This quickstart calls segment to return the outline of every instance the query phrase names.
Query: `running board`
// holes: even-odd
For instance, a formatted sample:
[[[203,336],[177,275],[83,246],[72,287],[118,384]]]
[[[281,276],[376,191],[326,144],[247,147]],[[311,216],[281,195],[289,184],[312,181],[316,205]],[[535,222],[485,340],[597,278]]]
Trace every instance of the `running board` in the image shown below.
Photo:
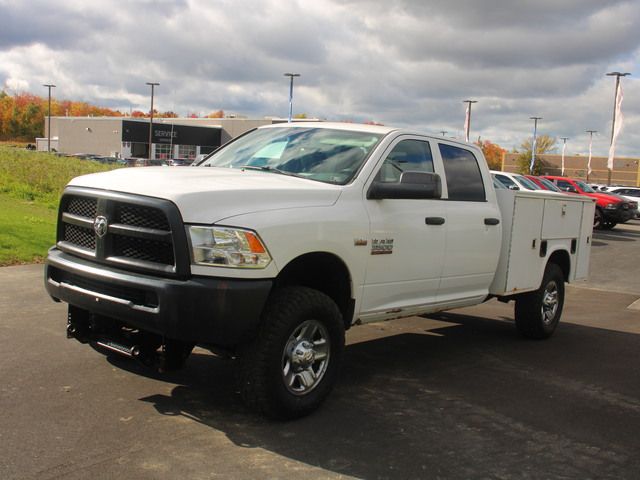
[[[137,358],[140,356],[141,350],[139,346],[137,345],[128,346],[111,340],[105,339],[101,339],[96,342],[96,345],[108,350],[122,355],[128,357],[133,358]]]

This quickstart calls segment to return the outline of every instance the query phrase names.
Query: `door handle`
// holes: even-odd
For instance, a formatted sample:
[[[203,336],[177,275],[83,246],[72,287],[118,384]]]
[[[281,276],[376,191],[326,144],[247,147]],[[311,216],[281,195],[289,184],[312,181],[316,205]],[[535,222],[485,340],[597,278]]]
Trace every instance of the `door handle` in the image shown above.
[[[424,222],[428,225],[443,225],[445,222],[445,218],[441,217],[426,217]]]
[[[484,224],[487,225],[498,225],[500,222],[500,220],[496,218],[485,218],[484,220]]]

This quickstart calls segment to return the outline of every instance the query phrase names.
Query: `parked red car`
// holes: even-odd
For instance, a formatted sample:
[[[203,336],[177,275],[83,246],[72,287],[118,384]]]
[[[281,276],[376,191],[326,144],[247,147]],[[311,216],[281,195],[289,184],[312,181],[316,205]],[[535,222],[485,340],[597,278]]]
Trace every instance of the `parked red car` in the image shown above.
[[[546,190],[558,192],[567,193],[562,190],[554,183],[546,178],[530,175],[523,175],[527,178],[543,189]]]
[[[634,212],[638,207],[637,202],[631,202],[619,196],[595,191],[583,181],[565,177],[553,176],[544,176],[543,178],[550,180],[563,191],[570,193],[588,196],[595,199],[597,203],[594,220],[594,229],[612,229],[616,224],[625,222],[633,218]]]

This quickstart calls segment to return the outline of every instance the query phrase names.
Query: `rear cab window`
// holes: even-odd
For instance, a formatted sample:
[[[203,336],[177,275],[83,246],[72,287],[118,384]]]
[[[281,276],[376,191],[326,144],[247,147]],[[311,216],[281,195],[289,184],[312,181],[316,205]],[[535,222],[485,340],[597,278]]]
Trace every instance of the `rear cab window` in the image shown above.
[[[446,177],[446,181],[449,200],[459,201],[486,202],[486,193],[484,183],[478,161],[474,154],[469,150],[452,145],[439,143],[438,146],[442,160]]]

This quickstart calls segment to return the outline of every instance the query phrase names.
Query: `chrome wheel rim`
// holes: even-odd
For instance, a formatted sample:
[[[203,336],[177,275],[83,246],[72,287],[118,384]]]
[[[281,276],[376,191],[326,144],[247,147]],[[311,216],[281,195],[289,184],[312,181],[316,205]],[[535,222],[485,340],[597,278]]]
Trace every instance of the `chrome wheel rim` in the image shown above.
[[[597,209],[594,215],[594,219],[593,226],[595,228],[601,227],[600,226],[602,223],[602,215]]]
[[[547,285],[543,293],[541,310],[542,320],[545,325],[550,325],[555,319],[559,306],[559,293],[557,283],[554,281],[550,281]]]
[[[330,357],[330,339],[326,327],[320,322],[316,320],[308,320],[297,326],[286,342],[282,358],[282,376],[285,386],[290,393],[300,396],[308,394],[317,387],[326,373]]]

